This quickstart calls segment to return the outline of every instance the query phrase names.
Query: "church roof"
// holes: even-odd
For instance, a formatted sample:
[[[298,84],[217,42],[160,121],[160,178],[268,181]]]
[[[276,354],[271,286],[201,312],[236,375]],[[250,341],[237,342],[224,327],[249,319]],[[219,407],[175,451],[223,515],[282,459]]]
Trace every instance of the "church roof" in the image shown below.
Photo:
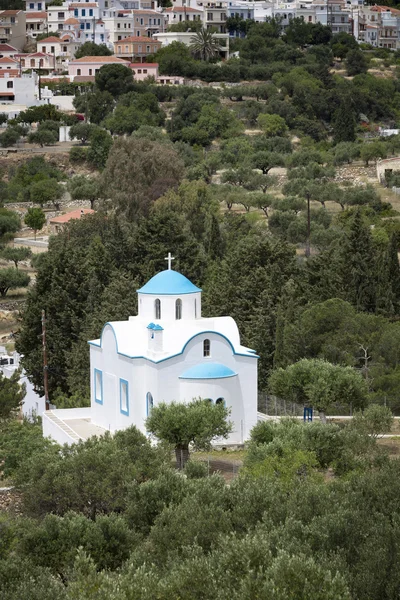
[[[153,277],[141,288],[137,292],[142,294],[161,295],[181,295],[201,292],[202,290],[194,285],[190,280],[180,273],[171,269],[162,271]]]
[[[178,379],[219,379],[232,377],[238,374],[232,370],[228,367],[222,364],[218,363],[209,362],[205,362],[194,366],[190,368],[180,375]]]

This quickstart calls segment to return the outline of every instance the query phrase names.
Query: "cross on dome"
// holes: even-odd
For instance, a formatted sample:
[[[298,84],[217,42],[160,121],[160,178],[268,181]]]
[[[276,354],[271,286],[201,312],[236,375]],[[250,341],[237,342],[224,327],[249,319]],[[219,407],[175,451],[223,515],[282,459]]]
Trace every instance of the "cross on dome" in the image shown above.
[[[173,260],[176,258],[171,255],[171,252],[168,252],[168,256],[164,259],[168,261],[168,270],[171,270],[172,266],[172,260]]]

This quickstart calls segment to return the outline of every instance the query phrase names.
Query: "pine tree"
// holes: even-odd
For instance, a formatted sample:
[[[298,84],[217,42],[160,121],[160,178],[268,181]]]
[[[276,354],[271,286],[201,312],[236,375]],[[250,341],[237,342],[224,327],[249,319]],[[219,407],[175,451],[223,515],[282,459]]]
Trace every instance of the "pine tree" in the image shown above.
[[[358,311],[374,312],[375,308],[376,294],[375,283],[375,254],[373,246],[372,237],[368,226],[364,224],[360,210],[357,210],[354,217],[346,242],[343,246],[344,284],[348,301],[352,303]]]
[[[210,214],[209,219],[207,224],[206,235],[206,249],[209,256],[211,260],[217,260],[221,259],[224,253],[223,242],[221,234],[220,227],[218,220],[215,214]]]

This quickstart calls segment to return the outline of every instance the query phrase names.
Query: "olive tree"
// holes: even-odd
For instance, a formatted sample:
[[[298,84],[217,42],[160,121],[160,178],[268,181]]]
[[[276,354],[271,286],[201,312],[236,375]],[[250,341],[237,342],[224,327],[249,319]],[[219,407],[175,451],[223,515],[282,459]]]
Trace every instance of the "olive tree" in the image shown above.
[[[173,402],[170,404],[162,403],[153,408],[146,422],[146,429],[158,439],[173,445],[175,450],[177,469],[183,469],[189,458],[189,445],[199,450],[206,450],[210,448],[212,440],[219,437],[226,438],[232,430],[233,424],[227,421],[230,412],[223,403],[214,404],[208,400],[196,399],[187,404]]]

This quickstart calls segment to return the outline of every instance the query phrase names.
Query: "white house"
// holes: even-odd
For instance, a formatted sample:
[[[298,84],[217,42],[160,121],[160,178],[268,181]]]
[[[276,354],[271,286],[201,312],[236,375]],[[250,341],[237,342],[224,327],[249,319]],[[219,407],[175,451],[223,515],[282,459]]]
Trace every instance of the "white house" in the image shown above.
[[[201,313],[201,290],[180,273],[170,268],[157,274],[138,291],[138,315],[123,321],[105,323],[99,339],[90,342],[91,408],[87,409],[52,410],[45,413],[43,419],[43,432],[60,442],[74,443],[76,434],[85,440],[94,425],[98,432],[120,430],[134,425],[146,434],[145,420],[153,407],[162,402],[170,403],[174,401],[184,403],[200,397],[215,403],[224,403],[230,410],[234,428],[226,443],[241,444],[249,437],[250,431],[257,421],[257,356],[254,351],[242,345],[237,325],[231,317],[202,318]]]
[[[26,392],[21,409],[23,416],[30,419],[35,416],[41,416],[45,410],[45,398],[38,395],[34,389],[33,385],[28,379],[24,371],[21,371],[19,382],[21,385],[25,384],[26,388]],[[0,371],[8,380],[20,367],[20,356],[16,351],[9,355],[4,347],[0,347]]]

